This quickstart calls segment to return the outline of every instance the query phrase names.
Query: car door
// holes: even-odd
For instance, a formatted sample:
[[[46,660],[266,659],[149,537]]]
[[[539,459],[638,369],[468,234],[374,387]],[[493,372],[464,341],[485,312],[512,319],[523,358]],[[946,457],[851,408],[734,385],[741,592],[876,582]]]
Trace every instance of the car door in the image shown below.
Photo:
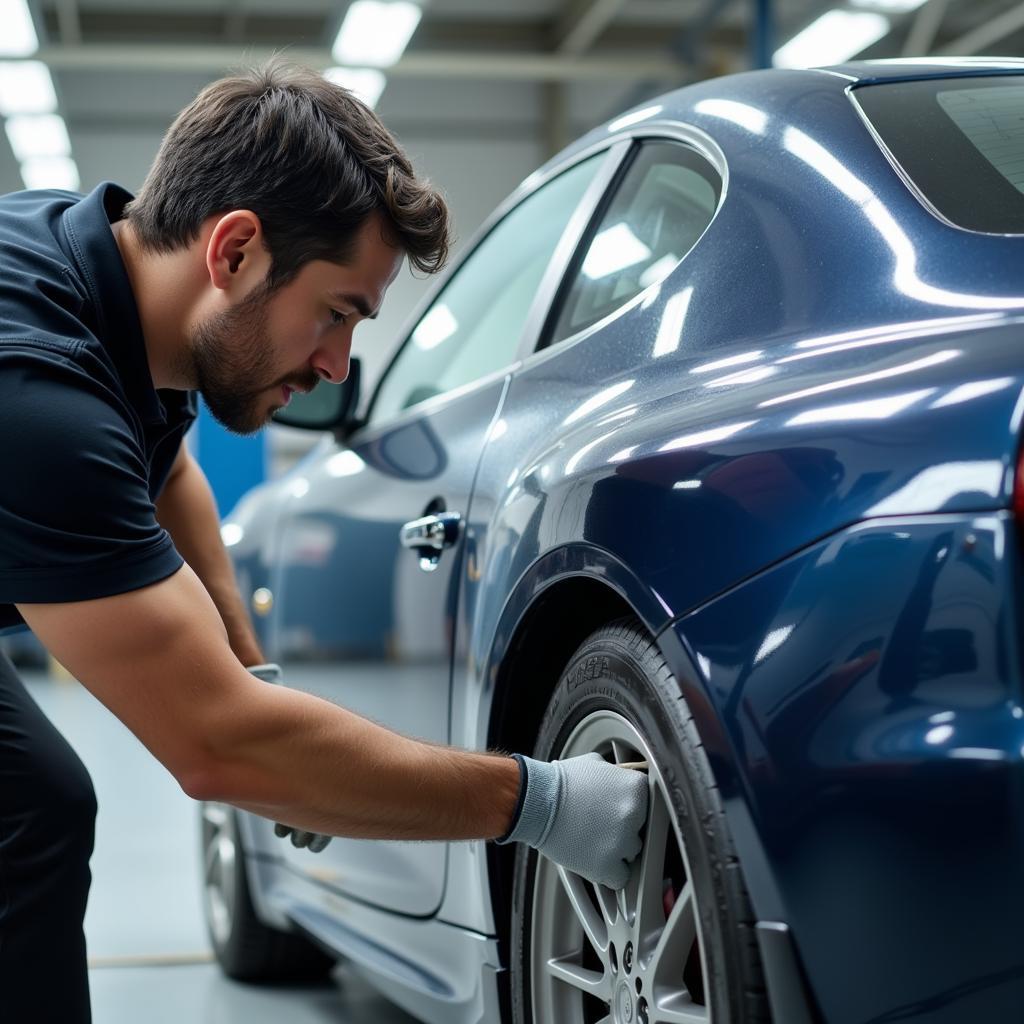
[[[515,368],[502,406],[500,435],[486,447],[477,469],[473,503],[478,516],[491,509],[490,521],[470,534],[467,556],[478,568],[462,587],[453,705],[453,742],[469,744],[478,736],[488,681],[475,677],[476,666],[485,662],[510,587],[546,554],[566,544],[585,543],[610,553],[648,578],[660,571],[674,571],[665,542],[680,525],[677,520],[641,520],[635,517],[635,494],[648,486],[643,480],[617,473],[618,462],[631,453],[619,434],[642,423],[643,402],[681,384],[678,371],[663,364],[689,333],[688,307],[703,303],[707,282],[690,256],[714,218],[722,193],[722,165],[676,135],[634,140],[565,274],[543,330],[525,342],[522,363]],[[462,919],[446,903],[445,914],[477,927],[470,908]],[[702,315],[714,316],[717,310],[701,308]]]
[[[477,464],[500,405],[517,349],[536,316],[539,292],[563,238],[586,223],[576,210],[601,193],[595,178],[605,163],[605,153],[583,160],[522,198],[494,224],[423,312],[382,379],[372,401],[366,425],[344,444],[326,441],[292,472],[278,530],[270,649],[285,668],[286,685],[311,691],[405,734],[440,743],[448,742],[452,641],[469,500]],[[338,839],[321,855],[280,848],[295,870],[326,885],[386,908],[424,916],[439,907],[444,888],[446,847],[441,843],[385,843]]]

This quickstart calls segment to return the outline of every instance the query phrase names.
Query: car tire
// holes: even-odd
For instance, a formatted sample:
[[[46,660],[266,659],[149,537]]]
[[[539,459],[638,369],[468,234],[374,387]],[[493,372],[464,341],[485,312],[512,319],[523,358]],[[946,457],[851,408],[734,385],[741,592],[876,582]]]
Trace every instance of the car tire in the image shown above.
[[[323,978],[337,961],[303,936],[267,926],[258,916],[252,900],[238,824],[237,811],[224,803],[204,802],[200,805],[204,887],[204,914],[211,945],[224,974],[236,980],[250,982],[307,982]]]
[[[652,639],[632,617],[597,630],[579,648],[562,675],[547,707],[533,754],[547,760],[598,751],[612,762],[647,761],[651,800],[643,853],[634,863],[629,884],[618,894],[565,871],[524,845],[517,848],[514,877],[511,952],[513,1021],[517,1024],[589,1024],[606,1020],[656,1024],[668,1021],[712,1020],[717,1024],[761,1024],[770,1020],[752,912],[710,766],[680,688]]]

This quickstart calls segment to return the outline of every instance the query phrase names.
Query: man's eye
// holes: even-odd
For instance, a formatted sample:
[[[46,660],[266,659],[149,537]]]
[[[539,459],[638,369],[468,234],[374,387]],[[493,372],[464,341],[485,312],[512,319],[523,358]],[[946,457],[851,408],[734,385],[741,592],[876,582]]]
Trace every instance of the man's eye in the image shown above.
[[[330,312],[332,324],[337,325],[344,324],[348,318],[348,314],[332,309]]]

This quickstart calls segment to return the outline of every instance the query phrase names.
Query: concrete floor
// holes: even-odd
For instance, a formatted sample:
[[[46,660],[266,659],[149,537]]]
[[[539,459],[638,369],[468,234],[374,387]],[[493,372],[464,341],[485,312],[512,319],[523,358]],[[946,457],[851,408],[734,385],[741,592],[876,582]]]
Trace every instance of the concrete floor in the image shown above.
[[[202,919],[198,820],[195,804],[183,794],[172,778],[121,723],[76,682],[53,681],[41,673],[24,672],[23,676],[34,698],[73,745],[91,773],[99,800],[96,845],[92,861],[93,883],[86,920],[93,1013],[96,1024],[182,1024],[218,1024],[276,1022],[286,1019],[291,1024],[416,1024],[413,1018],[385,1002],[347,968],[339,967],[330,983],[314,988],[256,988],[224,979],[213,960]]]

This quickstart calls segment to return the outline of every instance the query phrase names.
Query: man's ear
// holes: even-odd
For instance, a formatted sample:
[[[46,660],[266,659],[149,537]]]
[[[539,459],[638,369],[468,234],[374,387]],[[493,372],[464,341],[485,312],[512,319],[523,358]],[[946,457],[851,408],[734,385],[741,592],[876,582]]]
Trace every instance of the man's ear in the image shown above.
[[[218,218],[214,223],[206,249],[206,262],[211,284],[217,289],[245,294],[258,283],[264,280],[270,268],[270,256],[264,244],[261,220],[250,210],[234,210]]]

